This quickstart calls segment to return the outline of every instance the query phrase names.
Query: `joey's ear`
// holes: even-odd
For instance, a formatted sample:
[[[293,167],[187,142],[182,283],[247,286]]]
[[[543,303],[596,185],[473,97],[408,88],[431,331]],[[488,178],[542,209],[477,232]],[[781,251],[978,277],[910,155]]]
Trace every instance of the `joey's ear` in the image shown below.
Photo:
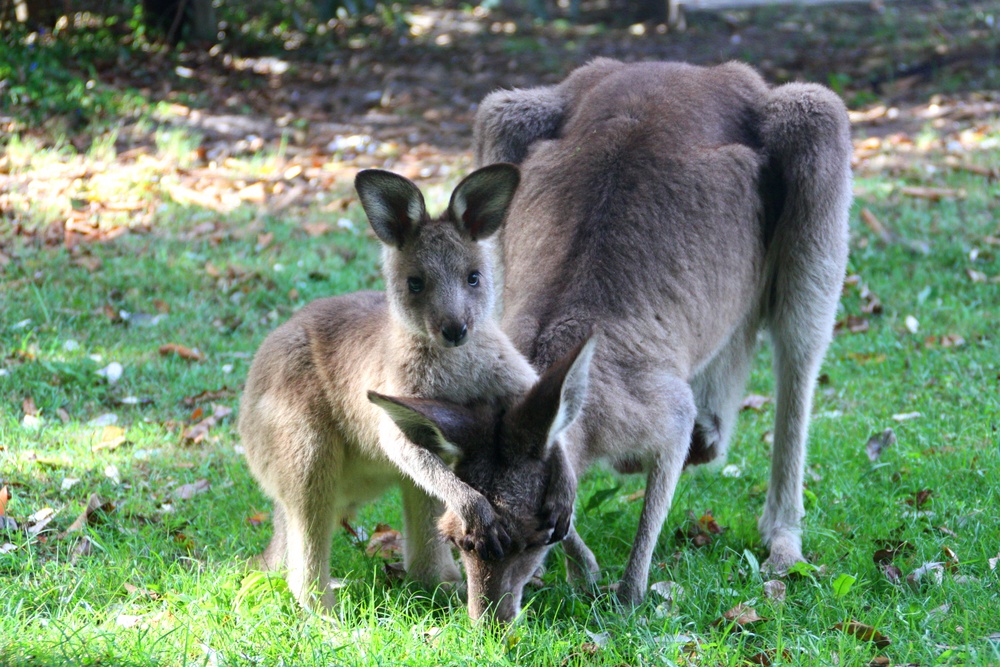
[[[355,180],[355,187],[372,228],[380,240],[387,245],[401,249],[422,219],[426,217],[425,203],[422,194],[414,183],[402,176],[380,169],[366,169],[357,173]]]
[[[535,436],[533,444],[539,448],[534,454],[540,458],[547,458],[551,446],[568,427],[579,417],[586,400],[591,362],[597,343],[597,335],[592,335],[549,367],[515,409],[513,418]]]
[[[477,430],[477,421],[473,412],[466,407],[442,401],[428,399],[392,397],[369,391],[368,396],[370,401],[385,411],[410,441],[436,454],[449,462],[461,458],[463,454],[463,447],[474,441]]]
[[[452,194],[448,209],[449,217],[475,241],[487,238],[496,232],[504,221],[508,208],[520,181],[520,173],[515,165],[504,163],[497,163],[476,170],[461,181]]]

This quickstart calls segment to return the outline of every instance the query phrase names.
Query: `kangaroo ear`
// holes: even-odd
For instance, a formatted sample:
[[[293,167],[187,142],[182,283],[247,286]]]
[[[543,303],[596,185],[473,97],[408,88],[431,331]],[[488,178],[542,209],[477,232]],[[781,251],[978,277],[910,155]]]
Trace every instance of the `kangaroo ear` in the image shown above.
[[[381,169],[366,169],[357,173],[355,180],[355,187],[372,228],[380,240],[387,245],[401,249],[426,214],[424,199],[420,191],[414,183],[402,176]]]
[[[497,163],[474,171],[461,181],[452,194],[448,209],[449,217],[475,241],[487,238],[496,232],[503,222],[509,206],[519,184],[521,174],[515,165],[504,163]]]
[[[549,367],[515,409],[513,418],[529,433],[534,434],[533,443],[538,449],[533,453],[540,458],[547,458],[552,448],[564,432],[579,417],[586,400],[590,368],[598,337],[591,335],[567,354]]]
[[[463,406],[442,401],[428,399],[392,397],[369,391],[368,396],[370,401],[385,411],[410,441],[434,453],[449,462],[460,459],[463,455],[463,447],[475,441],[478,423],[473,412]]]

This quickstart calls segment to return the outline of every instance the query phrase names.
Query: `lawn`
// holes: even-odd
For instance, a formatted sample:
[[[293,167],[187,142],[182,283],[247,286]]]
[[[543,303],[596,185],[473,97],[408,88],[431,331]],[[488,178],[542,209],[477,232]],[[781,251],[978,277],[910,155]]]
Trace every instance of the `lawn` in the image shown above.
[[[272,329],[313,298],[381,286],[375,241],[349,184],[358,165],[384,164],[418,177],[434,213],[471,163],[466,147],[433,152],[355,137],[319,156],[278,141],[214,160],[206,136],[184,125],[185,108],[152,104],[143,120],[154,139],[140,150],[120,147],[123,130],[102,129],[84,148],[22,129],[3,140],[0,236],[0,490],[0,665],[611,665],[1000,665],[1000,223],[997,218],[1000,123],[989,96],[919,102],[905,123],[872,101],[854,112],[856,174],[850,262],[838,328],[820,377],[810,439],[803,546],[811,564],[775,585],[758,569],[766,554],[755,528],[767,488],[773,386],[764,342],[726,466],[684,475],[659,542],[647,603],[627,610],[602,591],[576,591],[566,584],[562,552],[555,549],[519,623],[500,634],[469,622],[462,601],[452,592],[423,590],[401,578],[390,530],[401,526],[398,494],[365,508],[334,540],[333,575],[342,581],[338,623],[300,611],[279,576],[256,572],[247,563],[270,538],[269,503],[249,475],[235,430],[235,410],[253,351]],[[639,513],[642,480],[595,469],[584,478],[577,505],[577,526],[602,565],[602,584],[614,583],[624,567]],[[368,546],[373,536],[389,545],[380,552]]]

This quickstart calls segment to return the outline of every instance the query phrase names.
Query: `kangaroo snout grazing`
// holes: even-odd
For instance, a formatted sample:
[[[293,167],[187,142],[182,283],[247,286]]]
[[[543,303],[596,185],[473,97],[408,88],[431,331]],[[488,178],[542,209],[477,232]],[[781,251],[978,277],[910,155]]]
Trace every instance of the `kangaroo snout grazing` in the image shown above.
[[[268,568],[287,564],[289,587],[303,605],[331,608],[335,599],[329,587],[329,562],[332,533],[344,518],[394,484],[402,486],[404,563],[409,576],[429,584],[462,581],[449,545],[440,535],[437,522],[445,509],[452,518],[450,538],[463,549],[476,550],[482,560],[501,558],[512,543],[503,518],[483,494],[459,479],[442,459],[452,452],[441,440],[415,444],[368,397],[368,390],[429,400],[492,406],[512,403],[533,385],[537,375],[500,329],[494,311],[496,287],[488,239],[499,230],[519,180],[518,168],[499,163],[471,173],[455,188],[446,212],[434,220],[427,215],[422,194],[410,180],[383,170],[360,171],[355,185],[371,226],[383,245],[384,292],[360,292],[311,302],[268,336],[254,357],[241,403],[239,429],[250,470],[274,503],[274,535],[262,558]],[[474,432],[473,444],[493,439],[493,432]]]
[[[509,161],[521,165],[522,180],[501,235],[504,279],[502,327],[544,378],[595,328],[602,333],[590,365],[586,405],[556,439],[567,465],[531,469],[516,458],[498,455],[492,468],[457,465],[456,473],[491,499],[523,492],[522,502],[553,508],[572,506],[577,476],[601,459],[622,472],[645,472],[646,492],[631,553],[615,593],[623,602],[638,603],[647,592],[650,563],[682,469],[726,453],[761,329],[770,335],[776,384],[774,440],[770,483],[758,527],[771,553],[764,566],[780,572],[801,559],[802,482],[808,424],[816,376],[830,340],[847,258],[847,214],[851,198],[849,123],[844,105],[834,93],[820,86],[794,83],[770,88],[752,68],[736,63],[707,68],[678,63],[626,63],[597,58],[555,86],[492,93],[481,104],[475,120],[474,152],[478,163]],[[504,618],[517,611],[528,561],[539,563],[550,545],[531,546],[530,531],[513,521],[512,547],[502,560],[486,563],[472,553],[463,554],[471,598],[480,596]],[[595,557],[568,523],[564,543],[570,576],[592,582],[598,568]]]

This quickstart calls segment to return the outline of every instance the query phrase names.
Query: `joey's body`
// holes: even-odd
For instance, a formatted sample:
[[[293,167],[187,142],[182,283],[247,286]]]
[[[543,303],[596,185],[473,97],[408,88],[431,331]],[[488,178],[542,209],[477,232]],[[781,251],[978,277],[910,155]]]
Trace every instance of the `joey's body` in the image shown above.
[[[592,329],[601,333],[591,366],[587,404],[560,441],[575,475],[601,458],[624,470],[647,472],[647,491],[633,550],[617,593],[632,603],[644,597],[653,550],[683,465],[708,461],[726,451],[760,328],[767,330],[773,343],[777,384],[775,438],[771,483],[759,529],[771,549],[769,565],[780,571],[801,558],[800,527],[805,440],[814,381],[830,338],[847,258],[847,211],[850,203],[849,130],[843,103],[827,89],[802,83],[770,88],[751,68],[735,63],[709,68],[673,63],[628,64],[601,58],[577,70],[559,86],[492,93],[477,114],[475,149],[478,162],[519,162],[523,178],[501,237],[505,279],[503,329],[540,372],[580,343]],[[578,535],[571,530],[565,548],[583,575],[596,571],[597,563]]]
[[[241,407],[239,428],[250,468],[275,505],[275,534],[263,557],[272,569],[287,559],[289,586],[302,603],[309,606],[318,591],[323,607],[333,606],[333,593],[328,590],[330,543],[334,528],[361,505],[381,495],[390,486],[401,483],[404,508],[404,560],[409,575],[428,584],[461,579],[449,546],[439,535],[436,523],[445,506],[459,516],[469,549],[501,549],[506,538],[487,499],[458,479],[439,457],[442,452],[419,447],[406,439],[388,416],[368,400],[369,390],[464,403],[504,404],[520,396],[535,379],[535,373],[500,330],[493,312],[493,277],[480,240],[494,232],[502,220],[503,208],[516,186],[517,170],[504,166],[469,176],[457,189],[448,213],[439,220],[427,220],[419,192],[406,180],[385,172],[360,174],[358,188],[373,228],[386,245],[383,257],[387,293],[363,292],[314,301],[273,332],[259,348],[250,371]]]

